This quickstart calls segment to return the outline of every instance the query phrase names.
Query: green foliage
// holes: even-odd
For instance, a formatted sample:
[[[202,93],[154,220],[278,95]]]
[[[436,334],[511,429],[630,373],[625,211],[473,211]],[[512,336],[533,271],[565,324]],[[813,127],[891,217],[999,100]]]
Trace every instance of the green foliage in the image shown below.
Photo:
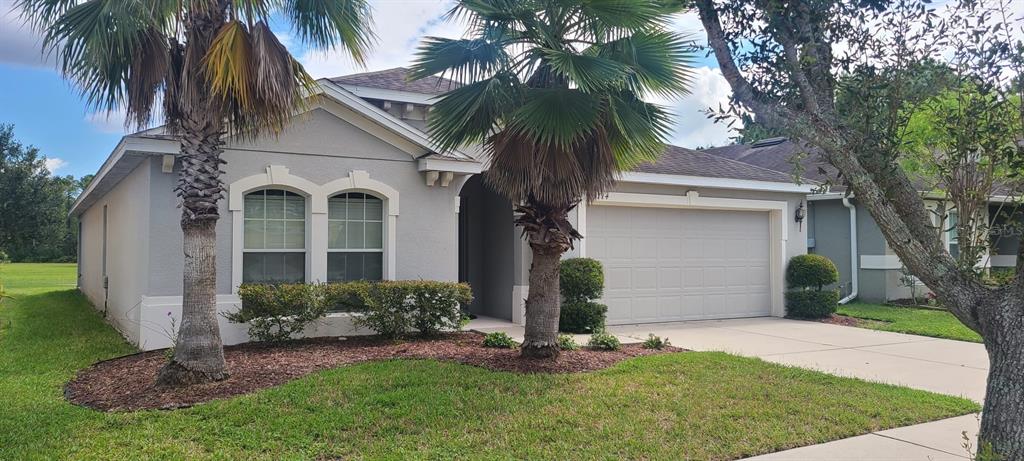
[[[1011,284],[1017,274],[1015,268],[1005,267],[994,267],[990,269],[988,274],[985,279],[985,282],[990,285],[997,286],[1005,286]]]
[[[372,329],[380,335],[389,338],[397,338],[407,336],[415,329],[422,336],[433,335],[445,329],[457,329],[461,327],[463,316],[461,306],[472,301],[471,289],[468,284],[461,283],[426,281],[382,281],[378,282],[357,282],[356,291],[364,306],[362,315],[352,317],[354,325]]]
[[[579,350],[580,346],[576,342],[574,338],[570,335],[560,334],[557,341],[559,349],[565,351],[572,351]]]
[[[588,342],[588,346],[596,350],[615,351],[621,349],[621,343],[616,336],[605,332],[599,332],[592,334]]]
[[[790,291],[786,293],[786,310],[787,316],[794,318],[799,318],[814,319],[828,317],[836,311],[840,297],[838,290],[802,290],[798,291]]]
[[[650,333],[647,339],[642,343],[642,347],[648,349],[655,349],[660,350],[666,347],[671,346],[671,344],[668,338],[662,338],[651,333]]]
[[[484,347],[491,348],[511,349],[518,346],[517,342],[513,340],[511,336],[504,332],[493,332],[485,335],[482,344]]]
[[[235,323],[247,323],[249,336],[256,341],[265,342],[279,342],[291,339],[313,322],[323,317],[327,312],[322,293],[318,285],[297,284],[268,285],[264,284],[242,284],[237,291],[242,301],[242,307],[238,311],[226,314],[226,318]]]
[[[944,310],[888,306],[863,303],[851,303],[838,307],[837,314],[865,320],[859,326],[872,329],[979,343],[982,342],[981,336],[966,326],[950,313]]]
[[[564,332],[573,333],[590,333],[603,330],[608,306],[590,301],[577,301],[575,302],[566,302],[561,305],[559,323],[559,330]]]
[[[838,282],[839,273],[835,265],[825,256],[813,254],[806,254],[792,257],[786,270],[786,283],[791,288],[813,288],[820,291],[823,286]]]
[[[560,288],[563,301],[569,302],[590,301],[600,298],[603,294],[604,282],[604,277],[602,264],[598,260],[590,258],[570,258],[560,262]]]
[[[68,211],[81,190],[82,184],[70,176],[53,176],[45,166],[46,159],[35,147],[23,145],[15,139],[13,125],[0,124],[0,196],[5,197],[0,202],[0,252],[13,262],[68,262],[76,260],[78,227],[77,219],[68,217]]]

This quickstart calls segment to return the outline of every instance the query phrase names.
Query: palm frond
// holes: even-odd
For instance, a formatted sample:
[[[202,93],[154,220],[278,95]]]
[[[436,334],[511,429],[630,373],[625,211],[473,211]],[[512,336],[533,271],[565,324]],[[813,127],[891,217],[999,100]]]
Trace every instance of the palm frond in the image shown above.
[[[366,0],[335,0],[331,1],[315,0],[281,0],[280,10],[291,22],[300,38],[307,43],[320,48],[329,48],[344,47],[356,62],[361,64],[365,62],[367,52],[376,40],[372,30],[371,8]]]
[[[434,75],[440,75],[461,82],[470,82],[480,80],[488,77],[507,64],[509,58],[506,53],[503,43],[481,38],[471,39],[451,39],[436,37],[426,37],[417,50],[409,77],[414,80]]]
[[[206,75],[213,94],[226,102],[230,102],[237,106],[239,111],[252,110],[255,105],[251,90],[255,84],[254,71],[255,65],[249,33],[240,21],[230,21],[221,26],[203,59]]]
[[[602,57],[620,62],[630,67],[634,76],[634,90],[640,92],[651,92],[668,97],[676,97],[688,93],[693,77],[693,57],[695,50],[693,43],[681,35],[666,31],[644,31],[597,46],[597,54]]]
[[[567,148],[577,141],[597,124],[601,110],[599,97],[576,89],[556,88],[531,88],[526,91],[520,107],[512,114],[508,123],[509,128],[522,133],[535,144],[556,146],[563,149]]]
[[[433,139],[443,149],[448,150],[483,141],[501,121],[519,98],[521,87],[515,76],[508,73],[500,72],[491,77],[452,90],[440,97],[432,107],[428,120],[428,129]]]
[[[593,56],[560,50],[542,49],[542,54],[553,70],[569,81],[574,82],[582,91],[589,92],[620,88],[625,84],[630,72],[630,67],[620,62],[600,56]]]

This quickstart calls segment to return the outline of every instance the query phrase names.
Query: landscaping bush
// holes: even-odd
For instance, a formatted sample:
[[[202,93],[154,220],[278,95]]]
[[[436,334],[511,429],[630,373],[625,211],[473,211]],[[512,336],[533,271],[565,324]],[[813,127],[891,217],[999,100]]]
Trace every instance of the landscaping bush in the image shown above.
[[[564,302],[560,308],[559,330],[564,332],[585,334],[599,331],[604,328],[607,309],[605,305],[590,301],[575,301],[573,302]]]
[[[235,323],[247,323],[249,335],[254,341],[269,342],[278,342],[292,339],[293,335],[302,331],[305,327],[324,316],[327,311],[319,285],[295,284],[270,285],[262,284],[246,284],[239,287],[238,294],[242,301],[242,308],[235,312],[224,315],[228,320]]]
[[[588,301],[600,298],[603,293],[604,278],[602,265],[599,261],[589,258],[571,258],[562,261],[560,265],[560,289],[563,300],[570,302]]]
[[[363,304],[363,315],[353,317],[353,324],[360,327],[366,327],[387,338],[396,338],[406,336],[414,329],[426,336],[435,334],[444,329],[455,329],[460,328],[463,316],[461,306],[472,301],[470,286],[466,284],[447,282],[415,281],[381,281],[362,284],[356,291]]]
[[[987,284],[994,286],[1000,287],[1009,285],[1013,281],[1016,274],[1015,268],[1007,267],[994,267],[990,269],[989,273],[984,279]]]
[[[572,336],[568,335],[558,335],[558,346],[560,350],[568,351],[572,351],[579,350],[580,346],[576,342]]]
[[[614,351],[621,349],[621,344],[616,336],[603,332],[601,332],[592,334],[588,343],[591,348],[599,350]]]
[[[371,282],[363,281],[351,281],[353,282],[335,283],[328,283],[320,285],[323,295],[326,308],[328,312],[362,312],[366,310],[366,305],[364,299],[365,294],[368,289]]]
[[[668,338],[662,338],[651,333],[650,333],[647,339],[642,343],[642,347],[648,349],[655,349],[660,350],[671,345]]]
[[[838,282],[839,275],[838,270],[831,260],[824,256],[814,254],[798,255],[791,259],[786,271],[786,282],[790,288],[815,288],[819,291],[823,286]]]
[[[517,347],[517,343],[506,333],[502,332],[494,332],[485,335],[482,345],[489,348],[494,348],[511,349]]]
[[[838,290],[825,290],[821,291],[813,290],[805,290],[803,291],[791,291],[786,294],[786,308],[788,317],[814,319],[828,317],[836,311],[840,297]]]

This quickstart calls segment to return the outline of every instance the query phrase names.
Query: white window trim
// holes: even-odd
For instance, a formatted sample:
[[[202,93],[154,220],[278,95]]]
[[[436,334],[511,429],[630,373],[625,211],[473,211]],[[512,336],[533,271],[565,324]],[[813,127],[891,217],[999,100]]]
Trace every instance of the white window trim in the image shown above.
[[[228,185],[228,206],[232,219],[232,293],[236,295],[238,287],[242,282],[242,272],[244,208],[244,194],[258,189],[279,188],[300,194],[307,199],[306,260],[306,282],[326,281],[327,276],[328,232],[328,197],[344,192],[361,192],[370,194],[382,199],[386,218],[384,222],[383,275],[386,280],[396,280],[397,242],[397,220],[399,213],[399,194],[397,190],[382,182],[371,179],[368,172],[360,170],[351,171],[348,176],[320,185],[299,176],[292,175],[287,167],[276,165],[268,165],[265,173],[244,177]]]
[[[612,192],[602,199],[595,200],[589,206],[615,206],[740,211],[759,211],[768,212],[770,222],[769,233],[769,241],[775,243],[770,246],[770,261],[771,311],[773,316],[781,317],[785,315],[783,278],[786,261],[788,234],[788,202],[784,201],[701,197],[697,191],[688,191],[686,196]],[[586,233],[586,214],[585,207],[578,224],[578,229],[585,237]],[[582,257],[586,257],[586,247],[580,247]]]

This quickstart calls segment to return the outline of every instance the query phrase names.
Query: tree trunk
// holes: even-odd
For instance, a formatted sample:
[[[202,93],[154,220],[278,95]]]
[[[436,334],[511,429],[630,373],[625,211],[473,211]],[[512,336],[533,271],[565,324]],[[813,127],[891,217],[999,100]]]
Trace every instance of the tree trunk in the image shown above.
[[[560,352],[557,342],[560,313],[560,273],[559,266],[562,252],[531,245],[533,258],[529,278],[529,291],[526,303],[525,321],[525,337],[521,352],[524,357],[543,358],[556,357]]]
[[[990,445],[993,452],[1005,460],[1024,460],[1024,338],[1021,334],[1024,329],[1024,300],[1014,292],[1009,292],[1002,302],[979,308],[983,313],[982,323],[986,330],[997,330],[985,332],[984,339],[990,362],[986,393],[978,442],[979,451]],[[998,320],[990,317],[1000,317]]]
[[[224,188],[221,179],[222,125],[218,118],[200,114],[189,118],[182,128],[182,156],[177,193],[182,201],[181,228],[183,232],[184,263],[182,317],[174,349],[174,356],[158,374],[157,384],[175,386],[195,384],[225,379],[227,375],[217,315],[216,292],[216,225],[219,218],[218,203],[223,196]]]

